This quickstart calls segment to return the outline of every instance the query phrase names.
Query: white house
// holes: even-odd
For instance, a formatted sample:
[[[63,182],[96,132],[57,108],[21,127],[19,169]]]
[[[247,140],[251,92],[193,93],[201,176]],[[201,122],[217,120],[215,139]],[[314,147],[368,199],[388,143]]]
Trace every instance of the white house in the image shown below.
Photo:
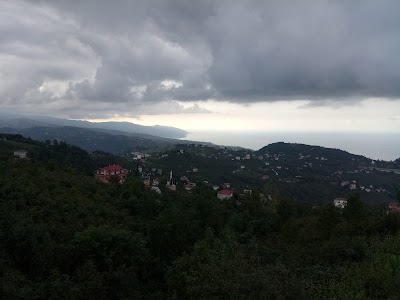
[[[334,200],[334,206],[342,209],[347,205],[347,199],[345,198],[337,198],[335,199]]]
[[[341,208],[345,208],[345,207],[347,204],[347,199],[345,198],[335,198],[337,199],[333,200],[333,205],[335,205],[335,207]]]
[[[176,191],[176,185],[174,184],[167,183],[166,186],[166,188],[170,190],[171,191]]]
[[[136,162],[136,160],[142,160],[140,159],[144,158],[142,153],[134,152],[133,154],[133,158]]]
[[[252,194],[252,190],[250,189],[244,189],[243,192],[244,194],[248,194],[251,195]]]
[[[27,158],[27,151],[23,149],[18,150],[14,151],[14,156],[22,159]]]

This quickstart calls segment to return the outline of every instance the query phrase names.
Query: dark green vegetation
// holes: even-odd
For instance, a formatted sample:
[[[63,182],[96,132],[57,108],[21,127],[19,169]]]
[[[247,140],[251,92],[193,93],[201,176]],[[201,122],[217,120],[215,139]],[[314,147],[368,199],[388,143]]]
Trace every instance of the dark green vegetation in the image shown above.
[[[145,189],[142,182],[131,176],[124,184],[102,184],[86,174],[89,167],[98,164],[97,159],[111,159],[105,154],[89,155],[80,149],[59,143],[39,143],[16,136],[7,136],[7,141],[0,141],[0,298],[5,299],[372,299],[400,299],[400,257],[400,220],[398,215],[387,215],[381,210],[375,210],[363,203],[357,194],[349,198],[348,206],[342,212],[329,204],[313,207],[284,197],[271,201],[262,201],[258,193],[220,202],[209,187],[200,185],[190,193],[184,192],[156,194]],[[32,156],[25,160],[12,158],[12,150],[26,148]]]
[[[95,151],[90,154],[78,147],[54,140],[52,141],[48,140],[41,142],[26,138],[20,135],[6,134],[0,134],[0,159],[7,160],[12,157],[15,150],[22,149],[27,150],[29,159],[35,162],[45,163],[50,168],[54,167],[62,168],[66,170],[76,170],[88,175],[92,175],[96,169],[112,164],[123,164],[129,169],[130,162],[125,159],[124,158],[100,151]]]

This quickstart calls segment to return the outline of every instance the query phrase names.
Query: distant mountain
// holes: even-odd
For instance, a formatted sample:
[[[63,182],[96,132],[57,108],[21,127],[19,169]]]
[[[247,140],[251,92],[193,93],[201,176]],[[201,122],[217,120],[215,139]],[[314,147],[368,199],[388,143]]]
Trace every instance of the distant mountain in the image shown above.
[[[289,143],[280,142],[276,143],[273,143],[266,146],[254,153],[262,155],[268,153],[273,154],[277,154],[281,153],[289,156],[297,157],[300,155],[314,157],[323,157],[332,160],[336,160],[342,163],[356,159],[360,160],[364,160],[370,162],[371,160],[363,156],[359,155],[352,154],[348,152],[339,149],[320,147],[322,146],[304,145],[306,144]]]
[[[11,128],[15,128],[19,129],[24,128],[28,128],[40,126],[57,126],[51,124],[26,118],[21,117],[21,118],[6,119],[0,120],[0,128],[6,127]]]
[[[280,153],[278,152],[292,153],[290,152],[297,153],[302,152],[307,153],[311,152],[315,153],[328,150],[338,151],[352,155],[345,151],[339,149],[325,148],[325,147],[309,145],[296,143],[276,142],[263,147],[256,152],[260,153],[271,152]]]
[[[0,113],[0,128],[4,127],[13,128],[26,128],[42,126],[48,127],[61,126],[67,126],[94,129],[100,129],[115,130],[122,134],[120,132],[145,134],[167,138],[182,138],[186,137],[187,133],[186,131],[178,128],[158,125],[152,126],[145,126],[127,122],[102,122],[96,123],[87,121],[63,119],[46,116],[32,116],[34,115],[25,116],[13,114]]]
[[[6,127],[0,128],[0,132],[12,134],[22,134],[23,136],[42,141],[48,140],[52,141],[56,139],[72,145],[75,145],[89,151],[99,150],[115,154],[121,154],[132,151],[138,151],[167,144],[176,143],[177,140],[147,135],[122,132],[100,129],[93,129],[65,126],[43,126],[41,127],[19,128],[12,128]]]
[[[139,133],[152,135],[169,138],[183,138],[187,136],[187,132],[181,129],[177,128],[157,125],[153,126],[144,126],[128,122],[102,122],[100,123],[91,123],[94,129],[95,128],[107,129],[135,133]]]
[[[332,148],[327,148],[319,146],[291,143],[278,142],[266,146],[255,152],[257,155],[263,155],[268,153],[274,155],[284,154],[288,158],[296,160],[301,156],[305,159],[310,158],[315,158],[320,161],[325,160],[331,165],[342,165],[355,162],[355,161],[359,164],[369,167],[373,166],[379,168],[397,169],[400,168],[400,159],[393,161],[376,160],[376,161],[361,155],[352,154],[343,150]]]

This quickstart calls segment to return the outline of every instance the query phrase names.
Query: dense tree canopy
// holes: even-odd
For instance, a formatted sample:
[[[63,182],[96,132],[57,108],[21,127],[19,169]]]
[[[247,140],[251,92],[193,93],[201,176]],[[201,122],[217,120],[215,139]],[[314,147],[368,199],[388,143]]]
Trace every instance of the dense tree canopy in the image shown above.
[[[331,204],[311,207],[286,198],[264,201],[257,192],[225,201],[217,200],[213,189],[199,185],[194,191],[170,193],[164,191],[161,195],[146,189],[141,181],[132,176],[122,185],[117,183],[103,184],[87,173],[86,168],[97,163],[94,158],[67,145],[52,142],[48,145],[31,143],[33,156],[27,160],[16,160],[2,152],[0,169],[0,298],[5,299],[369,299],[400,299],[400,259],[400,217],[367,207],[357,194],[351,197],[346,208],[340,211]]]

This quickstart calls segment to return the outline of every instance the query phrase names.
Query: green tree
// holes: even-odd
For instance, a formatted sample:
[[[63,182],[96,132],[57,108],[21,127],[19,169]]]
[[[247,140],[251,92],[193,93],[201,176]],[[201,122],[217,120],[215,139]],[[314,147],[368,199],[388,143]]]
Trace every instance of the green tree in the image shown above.
[[[281,264],[274,264],[270,265],[262,264],[256,252],[243,249],[229,237],[223,240],[214,237],[212,231],[208,231],[205,238],[196,244],[191,254],[185,254],[174,262],[167,276],[168,283],[172,299],[294,299],[303,299],[303,293],[301,285],[296,279],[294,275]]]
[[[280,200],[279,201],[277,205],[276,210],[276,211],[279,217],[281,224],[283,224],[287,222],[290,218],[295,216],[296,212],[296,207],[293,200],[291,199],[284,198]]]
[[[329,239],[338,224],[342,219],[338,208],[337,208],[332,204],[331,203],[322,207],[319,215],[318,222],[318,228],[322,233],[324,238]]]
[[[360,194],[357,193],[350,196],[347,201],[347,204],[343,211],[343,214],[347,221],[351,222],[359,220],[365,216],[365,206],[363,202],[361,201]]]
[[[113,228],[109,226],[103,226],[95,228],[90,228],[81,233],[77,233],[71,243],[72,260],[76,264],[79,269],[80,275],[83,272],[90,272],[97,276],[87,278],[86,285],[97,286],[102,282],[102,273],[104,277],[104,281],[108,297],[115,299],[136,296],[140,295],[140,271],[148,257],[148,252],[144,240],[138,235],[131,234],[127,231]],[[93,282],[93,278],[98,278],[96,282]],[[100,274],[95,273],[100,271]]]

